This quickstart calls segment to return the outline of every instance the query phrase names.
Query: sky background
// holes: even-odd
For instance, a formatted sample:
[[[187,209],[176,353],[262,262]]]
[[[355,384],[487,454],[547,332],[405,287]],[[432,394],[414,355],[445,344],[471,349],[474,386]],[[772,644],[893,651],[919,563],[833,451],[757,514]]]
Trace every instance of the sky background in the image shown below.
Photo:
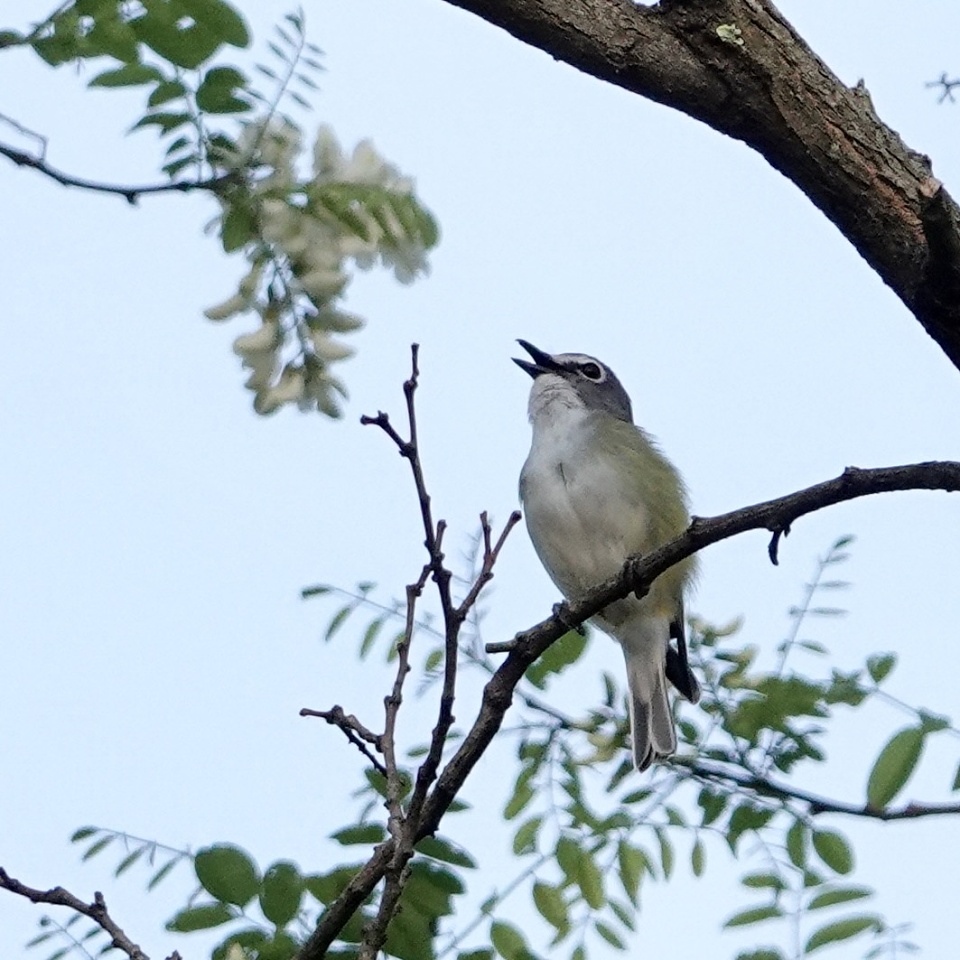
[[[320,641],[333,607],[298,597],[304,585],[374,580],[398,595],[422,565],[420,521],[406,468],[382,433],[359,426],[359,415],[385,409],[400,419],[411,341],[421,343],[420,424],[424,463],[437,515],[449,521],[448,548],[467,547],[482,509],[501,522],[517,506],[516,479],[530,440],[525,414],[528,379],[509,362],[520,336],[551,352],[584,351],[611,363],[632,396],[636,415],[687,477],[695,514],[707,516],[799,489],[844,469],[959,457],[960,376],[899,301],[800,192],[749,149],[683,116],[591,79],[438,0],[327,0],[305,4],[309,36],[327,52],[313,125],[329,121],[347,146],[364,137],[411,176],[444,231],[429,278],[405,289],[386,274],[361,275],[350,288],[349,307],[369,319],[343,372],[352,396],[341,423],[286,410],[269,420],[254,416],[230,342],[253,323],[210,324],[201,311],[232,294],[244,264],[202,231],[215,209],[205,197],[147,197],[139,204],[68,189],[4,161],[0,168],[4,348],[0,480],[0,864],[31,886],[64,885],[83,897],[100,888],[123,926],[151,955],[202,955],[201,940],[169,937],[160,928],[191,885],[187,873],[144,898],[142,876],[110,881],[114,854],[84,865],[67,839],[77,826],[96,823],[178,846],[232,839],[265,863],[284,856],[318,869],[339,852],[325,838],[343,819],[361,760],[328,726],[298,718],[299,707],[340,704],[376,725],[387,675],[376,663],[357,664],[349,631],[329,646]],[[855,533],[846,619],[810,627],[847,669],[879,649],[901,654],[889,689],[908,702],[956,715],[958,501],[943,494],[916,493],[861,500],[800,521],[771,567],[759,532],[706,550],[693,611],[715,624],[743,615],[745,636],[771,656],[818,555],[840,534]],[[960,189],[959,106],[940,106],[923,82],[960,69],[960,9],[954,3],[837,2],[793,0],[780,8],[846,84],[864,78],[878,112],[955,192]],[[53,71],[23,52],[0,57],[0,113],[49,137],[49,162],[75,174],[117,183],[156,182],[159,151],[152,131],[123,136],[142,108],[143,93],[89,92],[71,67]],[[927,957],[955,947],[958,823],[836,824],[855,839],[859,880],[877,887],[876,907],[892,922],[909,921]],[[722,920],[745,903],[733,880],[742,872],[717,846],[706,878],[646,887],[634,949],[722,957],[764,935],[719,933]],[[486,639],[504,639],[547,616],[557,595],[519,528],[501,559],[485,627]],[[876,751],[904,718],[883,710],[839,722],[825,769],[802,785],[857,802]],[[945,800],[956,768],[957,741],[934,741],[904,798]],[[0,956],[20,956],[41,911],[8,895],[0,899]],[[486,855],[486,883],[504,883],[496,857],[510,842],[480,818],[447,831]],[[600,699],[600,670],[620,668],[620,651],[598,638],[569,695]],[[504,799],[496,752],[476,769],[470,796],[499,811]],[[286,5],[270,0],[251,12],[256,57]],[[44,15],[46,4],[21,3],[12,26]],[[428,703],[411,706],[407,722],[429,721]],[[673,945],[680,923],[691,953]],[[3,125],[4,142],[25,144]]]

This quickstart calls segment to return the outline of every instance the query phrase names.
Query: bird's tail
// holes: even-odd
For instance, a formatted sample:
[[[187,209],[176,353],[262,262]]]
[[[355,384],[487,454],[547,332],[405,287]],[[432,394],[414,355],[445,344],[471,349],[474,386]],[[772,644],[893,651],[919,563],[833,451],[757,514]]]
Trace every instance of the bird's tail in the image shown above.
[[[621,641],[626,661],[634,764],[642,772],[655,761],[675,753],[677,744],[675,730],[667,694],[665,663],[668,625],[656,623],[648,626],[657,628],[644,630],[642,637],[632,637],[625,642]]]

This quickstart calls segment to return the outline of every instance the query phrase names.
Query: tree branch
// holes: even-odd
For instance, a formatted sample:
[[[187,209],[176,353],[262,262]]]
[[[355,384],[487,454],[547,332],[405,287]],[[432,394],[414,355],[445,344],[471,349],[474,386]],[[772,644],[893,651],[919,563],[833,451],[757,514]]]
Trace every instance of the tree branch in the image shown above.
[[[335,704],[330,710],[325,711],[306,708],[301,709],[299,715],[304,717],[309,716],[321,718],[340,729],[351,743],[368,759],[373,767],[385,777],[387,776],[387,769],[368,748],[367,743],[376,746],[381,739],[360,723],[356,716],[346,714],[342,707]]]
[[[669,760],[673,765],[685,767],[695,779],[754,791],[759,794],[777,799],[798,801],[806,805],[808,814],[814,816],[826,813],[832,813],[885,821],[916,819],[927,817],[960,814],[960,803],[927,803],[911,801],[903,807],[893,808],[873,808],[866,804],[860,805],[838,801],[780,783],[763,776],[739,772],[719,766],[681,757],[676,757]]]
[[[133,943],[116,922],[110,916],[102,893],[96,891],[93,903],[87,904],[62,887],[56,887],[45,891],[29,887],[9,875],[4,868],[0,866],[0,888],[8,890],[33,902],[65,907],[90,918],[111,937],[111,946],[123,952],[132,960],[150,960],[137,944]],[[179,954],[175,951],[167,960],[180,960]]]
[[[121,196],[134,206],[141,196],[162,193],[186,193],[204,190],[215,193],[224,186],[234,181],[237,176],[232,173],[199,181],[173,181],[159,184],[130,186],[110,184],[91,180],[63,172],[52,166],[42,157],[37,157],[0,143],[0,155],[7,157],[17,165],[32,168],[62,185],[76,187],[87,190]]]
[[[768,0],[664,0],[652,7],[626,0],[446,0],[581,71],[678,110],[752,147],[802,190],[836,226],[899,297],[959,369],[960,356],[960,210],[933,174],[929,158],[911,149],[877,117],[864,84],[848,89],[823,63]]]
[[[878,469],[847,468],[840,476],[785,496],[711,518],[695,518],[684,534],[645,557],[628,558],[620,572],[576,601],[559,604],[554,615],[515,636],[507,657],[484,688],[479,714],[453,757],[446,764],[428,797],[419,821],[417,839],[433,834],[454,798],[500,728],[515,691],[529,666],[573,625],[582,624],[606,606],[634,592],[643,594],[656,577],[678,562],[708,546],[750,530],[785,531],[800,517],[837,503],[879,493],[910,490],[960,491],[960,462],[929,462]],[[298,960],[320,960],[346,921],[373,890],[384,874],[392,853],[392,840],[378,846],[373,857],[357,874],[339,899],[331,905],[298,955]],[[856,813],[855,807],[837,812]],[[935,809],[912,806],[904,809]]]

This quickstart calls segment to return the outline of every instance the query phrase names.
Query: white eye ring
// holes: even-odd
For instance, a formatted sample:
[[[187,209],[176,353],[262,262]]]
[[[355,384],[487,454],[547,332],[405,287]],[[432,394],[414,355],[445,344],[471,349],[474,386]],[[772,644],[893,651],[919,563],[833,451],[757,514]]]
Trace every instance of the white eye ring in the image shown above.
[[[591,381],[600,382],[603,378],[603,369],[596,363],[591,361],[581,365],[580,370],[581,374]]]

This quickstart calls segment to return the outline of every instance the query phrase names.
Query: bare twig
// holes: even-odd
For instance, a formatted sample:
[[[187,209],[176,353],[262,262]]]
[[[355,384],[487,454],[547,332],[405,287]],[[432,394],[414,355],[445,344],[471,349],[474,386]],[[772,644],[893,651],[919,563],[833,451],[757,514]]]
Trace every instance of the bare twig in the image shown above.
[[[33,902],[65,907],[90,918],[111,937],[111,946],[123,952],[132,960],[149,960],[148,956],[124,932],[109,914],[102,892],[95,892],[93,902],[88,904],[60,886],[45,891],[29,887],[9,875],[4,868],[0,867],[0,887],[28,899]],[[178,952],[174,952],[167,960],[180,960]]]
[[[954,90],[960,87],[960,78],[956,79],[949,79],[945,70],[936,81],[928,82],[924,85],[928,88],[940,88],[941,92],[938,98],[938,103],[944,103],[945,101],[956,102],[954,95]]]
[[[480,593],[486,585],[494,576],[493,569],[500,552],[511,531],[522,518],[521,512],[515,510],[510,515],[496,543],[492,546],[491,541],[492,532],[486,511],[482,513],[480,519],[484,545],[484,549],[481,570],[461,604],[457,609],[457,615],[460,619],[464,620],[476,601]]]
[[[835,800],[798,788],[777,782],[766,776],[754,775],[688,758],[677,756],[668,760],[672,765],[686,768],[695,779],[753,791],[762,795],[786,801],[798,801],[806,806],[806,812],[811,816],[829,813],[888,821],[960,814],[960,803],[937,803],[911,802],[902,807],[892,808],[874,808],[866,804],[854,804]]]
[[[453,716],[459,630],[462,623],[451,597],[451,572],[445,567],[442,547],[446,524],[443,519],[434,522],[430,495],[427,490],[419,454],[415,398],[419,377],[418,344],[411,346],[411,373],[404,386],[410,440],[404,440],[392,425],[387,414],[381,412],[375,417],[361,417],[361,423],[379,426],[390,438],[410,465],[420,508],[428,560],[417,582],[407,587],[407,615],[405,633],[398,647],[398,668],[392,692],[386,699],[386,722],[382,745],[388,773],[387,798],[392,849],[385,872],[386,882],[376,916],[365,927],[360,953],[361,960],[374,960],[385,941],[388,926],[396,910],[409,872],[408,863],[413,855],[421,812],[429,787],[433,783]],[[400,805],[401,783],[395,760],[395,724],[402,697],[402,685],[409,668],[409,650],[413,632],[415,603],[431,575],[437,586],[444,623],[444,680],[437,721],[426,757],[418,769],[414,788],[405,814]]]
[[[307,716],[318,717],[339,728],[351,743],[355,745],[370,762],[376,770],[386,777],[387,771],[383,763],[368,749],[367,744],[378,746],[381,738],[360,723],[354,715],[346,713],[338,704],[326,711],[319,711],[304,707],[300,711],[300,716]]]
[[[37,157],[4,144],[0,144],[0,155],[5,156],[19,166],[31,168],[62,185],[76,187],[87,190],[121,196],[131,204],[136,204],[139,198],[144,195],[164,193],[186,193],[198,191],[216,192],[236,179],[236,174],[231,173],[202,180],[190,181],[174,181],[158,184],[129,186],[103,183],[69,174],[59,170],[48,163],[43,156]]]

